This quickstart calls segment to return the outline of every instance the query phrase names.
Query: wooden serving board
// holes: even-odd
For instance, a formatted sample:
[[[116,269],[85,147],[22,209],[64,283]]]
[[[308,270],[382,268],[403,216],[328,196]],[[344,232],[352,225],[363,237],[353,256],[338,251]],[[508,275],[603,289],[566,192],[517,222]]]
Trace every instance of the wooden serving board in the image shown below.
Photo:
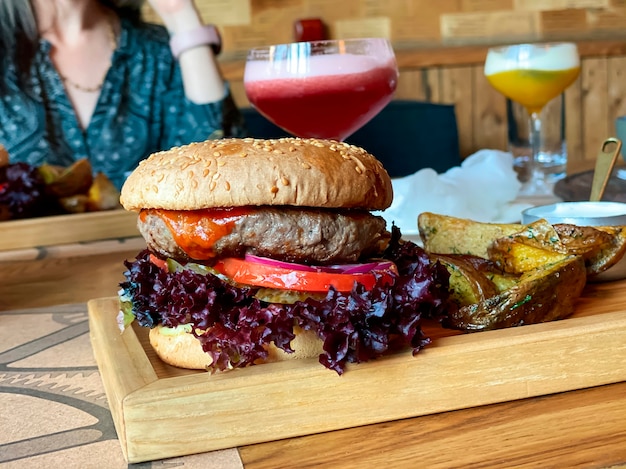
[[[159,360],[149,346],[145,329],[137,327],[120,332],[116,323],[118,304],[116,297],[89,301],[90,331],[92,344],[124,454],[131,463],[171,457],[459,409],[606,384],[626,380],[626,281],[588,285],[572,317],[565,320],[495,331],[460,334],[432,325],[424,329],[434,342],[415,356],[408,351],[358,365],[349,365],[343,376],[326,369],[314,359],[271,363],[215,375],[170,367]]]
[[[107,211],[62,215],[0,222],[0,251],[12,250],[98,240],[139,236],[139,232],[137,228],[137,213],[120,209]]]

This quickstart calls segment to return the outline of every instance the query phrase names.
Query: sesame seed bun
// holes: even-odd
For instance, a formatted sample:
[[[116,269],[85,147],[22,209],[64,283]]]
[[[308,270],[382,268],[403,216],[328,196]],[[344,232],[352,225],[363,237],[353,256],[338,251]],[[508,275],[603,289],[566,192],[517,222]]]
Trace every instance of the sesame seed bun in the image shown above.
[[[355,208],[371,210],[384,210],[392,203],[392,182],[380,162],[362,148],[339,142],[313,139],[288,138],[265,140],[247,138],[236,139],[208,140],[155,153],[141,163],[127,179],[121,191],[121,202],[125,209],[137,211],[144,208],[157,208],[171,210],[191,210],[207,208],[272,205],[335,208]]]
[[[183,331],[177,332],[159,325],[149,330],[149,337],[150,343],[161,360],[173,366],[191,369],[206,369],[212,362],[211,356],[203,351],[200,341],[190,333]],[[268,346],[268,358],[262,362],[267,363],[293,359],[314,358],[323,353],[322,342],[313,331],[305,331],[298,327],[294,327],[295,338],[290,344],[295,353],[286,353],[273,345]]]

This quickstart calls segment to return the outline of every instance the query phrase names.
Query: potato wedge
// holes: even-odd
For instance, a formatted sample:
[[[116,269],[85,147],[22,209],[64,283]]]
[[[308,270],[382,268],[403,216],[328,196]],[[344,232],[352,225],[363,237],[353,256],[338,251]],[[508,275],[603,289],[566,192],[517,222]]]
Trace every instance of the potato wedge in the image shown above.
[[[550,321],[567,317],[574,311],[574,303],[581,293],[586,283],[586,272],[584,262],[581,256],[572,255],[555,262],[530,271],[522,275],[517,284],[496,295],[475,304],[464,306],[455,311],[450,311],[449,316],[441,323],[446,327],[471,332],[496,329]]]
[[[539,220],[528,225],[487,223],[425,212],[418,215],[418,227],[425,250],[430,253],[447,254],[469,254],[489,259],[495,262],[507,273],[519,274],[559,260],[567,256],[575,254],[584,258],[588,276],[594,277],[610,268],[626,255],[626,226],[584,227],[567,224],[558,224],[552,225],[545,220]]]
[[[498,265],[506,272],[515,274],[519,274],[536,269],[548,264],[559,261],[568,256],[560,252],[546,249],[526,244],[513,237],[497,238],[488,249],[488,257]]]
[[[584,259],[588,276],[594,276],[608,269],[620,260],[626,251],[626,227],[584,227],[567,224],[558,224],[552,225],[544,220],[540,220],[528,226],[518,233],[494,240],[487,250],[487,256],[505,271],[512,273],[522,273],[539,267],[547,263],[551,263],[570,255],[579,255]]]
[[[523,229],[523,224],[506,224],[482,223],[471,220],[436,214],[429,212],[423,212],[418,217],[418,228],[425,250],[432,253],[451,254],[467,254],[487,258],[487,249],[494,239],[514,234]]]
[[[615,234],[618,230],[605,231],[597,227],[585,226],[580,226],[568,224],[555,224],[553,227],[559,238],[560,243],[556,248],[568,253],[581,255],[588,258],[594,256],[600,251],[609,247],[613,244]],[[604,227],[608,229],[616,227]]]
[[[418,216],[418,226],[426,251],[445,265],[451,273],[450,286],[454,303],[442,320],[442,326],[469,332],[495,329],[549,321],[567,317],[572,313],[576,299],[580,296],[588,278],[592,278],[614,265],[626,254],[626,227],[582,227],[565,224],[551,224],[542,219],[527,225],[484,223],[429,213]],[[466,263],[471,263],[475,273],[467,270]]]
[[[568,224],[557,224],[553,225],[542,219],[525,226],[521,231],[510,236],[521,243],[538,248],[562,253],[568,255],[574,254],[589,257],[599,250],[604,246],[609,246],[612,242],[612,235],[607,232],[602,231],[590,226],[580,226]]]
[[[82,158],[63,170],[58,176],[47,184],[47,189],[50,194],[59,198],[67,197],[79,194],[85,194],[89,189],[92,184],[93,180],[92,166],[88,159]]]
[[[466,255],[447,255],[448,257],[455,258],[461,257],[475,270],[477,274],[484,276],[495,285],[497,293],[499,293],[517,284],[519,280],[519,275],[509,273],[505,272],[499,267],[493,261],[476,256]],[[439,254],[429,254],[432,256],[442,256]]]
[[[444,265],[450,274],[449,283],[451,298],[459,307],[476,303],[483,301],[488,298],[497,294],[498,290],[494,282],[477,267],[475,262],[467,256],[457,255],[433,254],[430,257]]]
[[[487,257],[493,261],[506,272],[520,274],[563,259],[569,254],[561,242],[558,234],[552,225],[543,220],[538,221],[526,226],[522,225],[519,232],[495,239],[487,249]]]
[[[88,211],[94,211],[109,210],[121,207],[119,200],[120,196],[120,192],[109,178],[99,171],[93,178],[93,182],[88,191]]]
[[[597,243],[594,249],[584,255],[585,263],[588,277],[592,278],[601,273],[605,272],[619,262],[626,254],[626,226],[604,226],[593,228],[595,232],[601,232],[609,235],[609,242],[607,243],[605,238],[599,236],[595,239]],[[568,229],[573,225],[554,225],[562,240],[567,237],[563,232],[564,229]]]
[[[88,211],[88,196],[84,194],[78,194],[60,198],[58,200],[59,204],[66,213],[84,213]]]
[[[40,174],[46,184],[51,184],[58,179],[65,169],[63,166],[55,165],[44,163],[38,167],[39,174]]]

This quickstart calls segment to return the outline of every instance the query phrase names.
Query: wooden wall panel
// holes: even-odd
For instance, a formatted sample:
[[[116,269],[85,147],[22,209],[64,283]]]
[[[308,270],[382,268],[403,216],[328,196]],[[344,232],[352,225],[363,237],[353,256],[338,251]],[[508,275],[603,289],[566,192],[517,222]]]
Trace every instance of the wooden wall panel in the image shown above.
[[[607,89],[609,107],[608,112],[608,125],[612,136],[615,136],[615,118],[626,115],[626,57],[612,57],[607,59],[608,65],[608,91]]]
[[[484,69],[482,65],[472,67],[473,79],[473,100],[472,104],[473,110],[473,139],[472,152],[482,148],[498,149],[506,150],[508,145],[507,130],[506,103],[505,97],[494,89],[489,83],[484,75]],[[464,154],[461,156],[468,156]]]
[[[437,69],[412,69],[401,71],[396,92],[394,97],[397,99],[418,100],[422,101],[437,102],[439,98],[439,83],[438,76],[439,74]]]
[[[582,79],[580,76],[565,92],[565,134],[568,156],[567,171],[571,174],[587,169],[588,163],[580,161],[585,153],[585,147],[583,130],[582,97],[583,93],[582,88]]]
[[[252,46],[279,43],[293,38],[293,21],[302,18],[319,18],[324,22],[331,37],[348,37],[341,35],[347,30],[352,35],[368,31],[367,20],[385,19],[389,24],[386,35],[397,44],[422,45],[426,43],[433,47],[451,43],[464,44],[493,44],[516,41],[542,41],[556,38],[623,37],[626,20],[626,9],[624,0],[371,0],[196,0],[196,4],[205,21],[215,23],[222,31],[225,53],[239,53]],[[149,21],[161,22],[148,3],[144,3],[144,15]],[[355,23],[349,28],[341,27],[346,21]]]
[[[459,139],[460,149],[462,156],[466,156],[474,152],[476,147],[474,141],[473,85],[474,75],[472,66],[463,66],[461,67],[445,67],[441,69],[441,103],[454,104],[456,114],[459,133]]]
[[[582,149],[583,155],[571,156],[577,158],[581,165],[588,164],[592,167],[599,150],[604,139],[612,133],[608,125],[608,109],[609,109],[607,92],[608,88],[607,58],[589,58],[582,62],[581,67],[582,93],[581,99],[582,131],[584,144]]]

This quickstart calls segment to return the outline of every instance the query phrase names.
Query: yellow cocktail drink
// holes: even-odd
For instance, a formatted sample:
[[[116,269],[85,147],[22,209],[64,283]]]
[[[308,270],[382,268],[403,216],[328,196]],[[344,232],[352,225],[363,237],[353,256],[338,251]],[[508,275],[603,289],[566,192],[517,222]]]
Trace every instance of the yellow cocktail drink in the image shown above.
[[[544,70],[522,69],[499,72],[486,77],[493,87],[507,97],[525,106],[529,113],[538,112],[551,100],[560,94],[575,81],[579,74],[580,67],[561,70]]]
[[[560,94],[577,79],[580,71],[580,63],[576,45],[565,43],[557,44],[531,45],[521,45],[489,49],[485,65],[485,76],[493,87],[507,97],[525,106],[530,114],[537,113],[551,100]]]
[[[565,42],[554,43],[522,44],[494,47],[488,50],[484,69],[484,73],[489,83],[498,91],[511,100],[524,106],[529,115],[529,132],[530,154],[520,166],[530,175],[530,179],[525,182],[518,195],[534,197],[539,196],[554,196],[552,186],[553,180],[548,182],[547,175],[565,174],[566,153],[561,142],[561,150],[555,153],[548,151],[542,151],[542,134],[541,111],[548,103],[561,94],[576,80],[580,72],[580,60],[576,44]]]

